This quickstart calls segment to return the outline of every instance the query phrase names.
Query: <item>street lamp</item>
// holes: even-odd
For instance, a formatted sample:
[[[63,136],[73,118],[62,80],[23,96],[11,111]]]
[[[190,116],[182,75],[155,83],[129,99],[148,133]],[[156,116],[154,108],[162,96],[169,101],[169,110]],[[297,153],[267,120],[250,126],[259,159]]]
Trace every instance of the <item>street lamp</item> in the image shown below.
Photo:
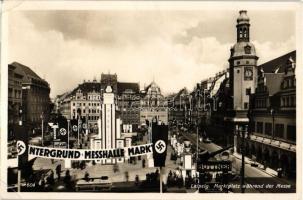
[[[270,110],[270,112],[272,116],[272,138],[273,140],[275,136],[274,132],[275,133],[274,131],[275,127],[274,123],[275,117],[275,111],[272,107]]]
[[[244,193],[245,191],[244,182],[245,176],[244,178],[245,174],[245,135],[247,132],[247,125],[245,125],[243,130],[241,125],[240,127],[236,126],[236,128],[238,132],[238,136],[241,137],[241,153],[242,157],[241,162],[241,173],[240,171],[241,177],[241,193]]]
[[[42,112],[40,116],[42,122],[41,123],[41,137],[42,141],[41,142],[42,146],[44,146],[44,132],[43,128],[45,127],[43,127],[44,123],[43,125],[44,121],[43,123],[44,117],[44,113]]]

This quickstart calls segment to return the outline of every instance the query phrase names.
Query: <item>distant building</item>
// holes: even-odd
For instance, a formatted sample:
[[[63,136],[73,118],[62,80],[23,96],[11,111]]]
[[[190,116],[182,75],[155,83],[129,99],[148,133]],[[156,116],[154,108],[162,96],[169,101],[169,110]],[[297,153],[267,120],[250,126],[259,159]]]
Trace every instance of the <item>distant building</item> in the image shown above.
[[[172,102],[170,102],[169,113],[170,116],[169,117],[175,125],[176,124],[181,124],[185,123],[186,119],[186,110],[188,109],[188,105],[187,101],[188,101],[187,97],[189,94],[187,88],[183,88],[176,94],[175,95]]]
[[[146,87],[144,89],[141,93],[140,114],[140,124],[145,124],[147,119],[151,123],[152,119],[157,118],[159,122],[160,121],[165,124],[168,124],[168,109],[167,100],[161,93],[161,89],[154,81]]]
[[[102,73],[100,82],[95,79],[92,81],[85,81],[72,90],[72,91],[59,96],[56,101],[58,106],[58,111],[64,116],[68,119],[72,119],[81,116],[87,118],[88,120],[89,129],[93,130],[97,128],[97,122],[101,115],[103,95],[107,86],[111,86],[112,90],[115,95],[115,104],[120,113],[121,121],[122,119],[123,124],[128,124],[132,125],[136,129],[140,123],[139,114],[140,97],[139,92],[139,83],[135,83],[117,82],[117,74],[105,74]]]
[[[14,62],[8,66],[9,70],[9,98],[8,100],[10,105],[9,108],[14,105],[20,106],[20,99],[22,99],[21,103],[23,114],[23,120],[35,133],[35,128],[41,127],[42,118],[44,119],[44,123],[48,121],[50,113],[50,99],[49,95],[50,93],[50,89],[49,85],[45,80],[41,78],[30,68],[26,66],[16,62]],[[20,83],[22,86],[22,92],[20,89]]]
[[[135,83],[118,82],[117,86],[117,90],[118,106],[120,109],[120,114],[121,119],[123,122],[123,124],[128,124],[133,125],[134,131],[140,124],[140,95],[139,84]]]

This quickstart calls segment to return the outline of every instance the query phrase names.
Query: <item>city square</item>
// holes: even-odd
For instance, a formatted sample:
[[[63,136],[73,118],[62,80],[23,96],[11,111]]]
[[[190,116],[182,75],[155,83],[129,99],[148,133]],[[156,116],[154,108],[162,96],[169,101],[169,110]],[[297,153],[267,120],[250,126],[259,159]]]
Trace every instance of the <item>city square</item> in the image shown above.
[[[245,9],[231,12],[227,23],[232,27],[225,33],[216,33],[219,42],[224,36],[229,38],[228,45],[219,45],[220,52],[224,52],[224,56],[216,56],[214,63],[198,72],[188,67],[181,70],[177,66],[167,69],[159,64],[159,71],[155,70],[146,63],[147,72],[139,67],[131,69],[131,65],[145,61],[124,59],[122,64],[129,67],[119,67],[120,61],[110,58],[118,67],[85,67],[80,69],[70,64],[68,73],[58,64],[56,73],[52,75],[52,69],[39,69],[17,60],[18,56],[12,56],[8,65],[8,116],[7,147],[8,151],[7,192],[63,192],[154,193],[296,193],[297,170],[296,121],[296,52],[294,44],[272,55],[256,41],[260,37],[254,30],[267,21],[257,17],[250,17],[250,11]],[[51,12],[45,15],[38,12],[25,11],[24,16],[41,32],[53,33],[56,28],[64,35],[60,39],[68,43],[78,34],[95,34],[80,31],[77,26],[70,32],[63,27],[53,27],[50,16],[56,16]],[[175,48],[167,50],[177,54],[167,60],[180,60],[180,44],[184,45],[206,33],[202,30],[209,28],[211,23],[200,21],[197,30],[187,29],[185,34],[173,38],[177,44]],[[78,17],[89,18],[91,14],[84,11],[77,14],[58,11],[57,16],[70,23]],[[103,19],[105,26],[118,21],[109,13],[101,14],[92,12],[93,19]],[[122,42],[109,47],[103,44],[110,51],[115,48],[120,49],[128,40],[124,38]],[[144,43],[150,39],[143,32],[135,38]],[[132,26],[139,16],[121,12],[121,16],[130,16]],[[213,54],[220,53],[203,47],[194,49],[200,53],[209,51]],[[138,13],[150,20],[156,18],[154,13]],[[131,48],[120,54],[123,59],[123,53],[137,54],[141,53]],[[212,11],[204,15],[215,21],[223,22],[213,16]],[[127,26],[121,24],[117,30],[129,32]],[[285,11],[284,15],[292,19],[293,13]],[[89,43],[90,50],[85,50],[92,53],[95,44]],[[77,55],[74,62],[78,61],[82,67],[83,62]],[[214,68],[218,59],[223,67]],[[268,15],[253,12],[252,16]],[[91,64],[89,56],[82,59]],[[47,81],[44,75],[52,77],[52,81]],[[265,37],[264,42],[272,41],[270,37]],[[86,79],[88,75],[93,75],[93,80]],[[18,31],[11,29],[12,33],[17,35]],[[184,52],[184,58],[191,49]],[[60,61],[52,60],[53,65]],[[190,34],[194,35],[188,40]],[[156,52],[148,52],[152,55]]]

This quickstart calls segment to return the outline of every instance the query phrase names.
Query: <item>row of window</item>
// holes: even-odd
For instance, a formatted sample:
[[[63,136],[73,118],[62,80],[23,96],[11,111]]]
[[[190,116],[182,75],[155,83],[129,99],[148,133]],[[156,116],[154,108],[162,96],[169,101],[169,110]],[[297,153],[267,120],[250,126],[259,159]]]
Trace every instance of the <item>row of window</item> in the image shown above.
[[[256,99],[255,103],[255,107],[258,108],[266,108],[267,107],[267,103],[265,98],[263,99]]]
[[[77,103],[77,106],[83,106],[81,105],[85,106],[87,105],[90,106],[100,106],[100,103],[87,103],[89,104],[83,103]],[[76,106],[76,103],[73,103],[73,106]]]
[[[88,120],[98,120],[99,118],[99,116],[88,116]],[[73,118],[76,118],[76,115],[73,115]]]
[[[252,126],[253,130],[251,131],[258,133],[266,135],[285,139],[293,141],[296,141],[296,126],[294,125],[288,125],[286,126],[283,124],[278,123],[273,125],[272,123],[264,122],[266,123],[261,122],[257,122]],[[284,133],[286,133],[286,137],[285,135]]]
[[[287,78],[289,79],[284,79],[282,83],[282,89],[292,88],[296,86],[296,80],[293,78]]]
[[[11,98],[19,98],[20,99],[22,97],[21,90],[15,90],[17,89],[13,90],[12,88],[8,88],[8,97]]]
[[[296,99],[294,95],[292,96],[281,96],[280,103],[281,107],[291,107],[296,106]]]
[[[98,109],[88,109],[88,113],[100,113],[100,110]],[[86,109],[83,109],[82,112],[84,115],[86,113]],[[76,113],[76,109],[73,109],[73,113]]]

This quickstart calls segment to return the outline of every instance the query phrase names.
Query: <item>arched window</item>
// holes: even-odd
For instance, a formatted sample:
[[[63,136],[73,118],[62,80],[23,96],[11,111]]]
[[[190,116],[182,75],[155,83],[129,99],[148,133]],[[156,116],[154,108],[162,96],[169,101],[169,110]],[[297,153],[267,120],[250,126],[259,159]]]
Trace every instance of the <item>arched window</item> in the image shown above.
[[[245,27],[243,30],[243,37],[246,38],[247,36],[247,29]]]

